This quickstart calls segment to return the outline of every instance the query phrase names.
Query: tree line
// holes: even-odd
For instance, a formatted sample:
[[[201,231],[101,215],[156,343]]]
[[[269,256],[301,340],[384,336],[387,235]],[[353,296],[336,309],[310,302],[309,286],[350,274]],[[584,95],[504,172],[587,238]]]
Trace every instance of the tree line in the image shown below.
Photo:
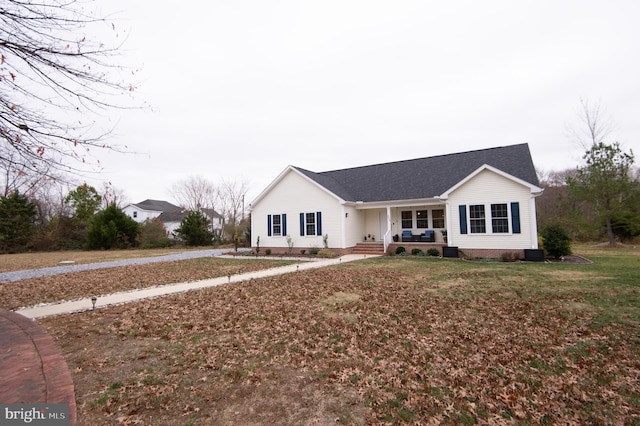
[[[219,232],[214,232],[210,219],[202,212],[214,206],[208,203],[199,204],[190,199],[181,204],[186,213],[179,226],[172,234],[168,234],[163,224],[156,219],[138,223],[123,211],[125,198],[121,192],[105,185],[101,194],[96,188],[85,183],[65,192],[60,184],[47,183],[45,191],[40,185],[31,186],[28,193],[21,193],[18,189],[8,190],[5,183],[5,193],[0,198],[0,253],[86,249],[99,249],[154,248],[176,245],[203,246],[232,242],[240,244],[248,240],[249,220],[244,215],[243,206],[237,204],[236,200],[243,202],[247,184],[227,181],[219,189],[208,182],[208,189],[213,188],[215,196],[210,199],[223,214],[223,229]],[[174,191],[187,191],[189,183],[203,178],[193,178],[174,186]]]
[[[599,104],[591,104],[581,99],[582,109],[581,113],[582,125],[577,129],[571,129],[571,133],[584,150],[582,164],[574,168],[540,174],[539,179],[545,193],[537,199],[537,212],[538,228],[544,232],[546,228],[552,227],[574,241],[606,241],[608,245],[614,246],[619,242],[635,241],[640,234],[640,168],[634,166],[635,156],[630,149],[627,153],[619,142],[609,142],[612,125],[610,121],[603,116]]]
[[[3,190],[0,196],[0,252],[59,249],[129,247],[167,243],[158,224],[133,225],[121,211],[121,194],[106,186],[100,194],[93,186],[69,184],[97,164],[95,152],[102,150],[126,152],[129,148],[108,145],[106,141],[111,129],[101,127],[105,111],[138,107],[130,97],[136,90],[136,83],[129,80],[137,71],[118,66],[114,61],[122,42],[115,22],[95,15],[81,1],[41,2],[26,0],[5,0],[0,9],[0,168]],[[584,163],[577,168],[550,172],[539,177],[545,193],[537,199],[538,227],[542,230],[552,226],[576,240],[590,241],[604,239],[611,245],[636,238],[640,233],[639,174],[633,152],[625,152],[619,143],[609,141],[611,126],[597,104],[581,101],[583,125],[571,133],[584,148]],[[181,230],[196,229],[199,233],[197,238],[177,238],[188,243],[209,241],[208,225],[199,214],[203,209],[219,209],[225,220],[223,238],[237,242],[248,230],[248,221],[244,213],[246,184],[230,181],[215,186],[198,177],[188,179],[174,187],[174,198],[190,212],[188,223],[181,224]]]

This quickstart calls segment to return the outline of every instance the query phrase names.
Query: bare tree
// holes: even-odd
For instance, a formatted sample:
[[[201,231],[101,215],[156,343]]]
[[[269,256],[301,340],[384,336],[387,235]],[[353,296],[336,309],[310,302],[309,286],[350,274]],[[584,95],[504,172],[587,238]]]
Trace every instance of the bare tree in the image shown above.
[[[71,185],[58,180],[44,179],[35,187],[33,192],[29,195],[35,203],[38,211],[38,218],[42,224],[49,221],[56,216],[64,216],[69,217],[72,213],[72,208],[64,201],[70,190]]]
[[[20,162],[15,160],[18,156],[16,152],[11,152],[5,157],[0,157],[0,181],[2,184],[2,195],[6,197],[11,193],[17,191],[22,194],[29,196],[36,192],[39,186],[44,185],[47,180],[46,176],[40,175],[32,175]]]
[[[245,205],[245,196],[248,191],[248,184],[245,180],[239,181],[235,181],[223,180],[220,189],[220,195],[222,202],[224,216],[227,224],[235,228],[244,217]]]
[[[88,9],[89,3],[81,0],[69,0],[45,2],[34,0],[3,0],[0,11],[0,158],[12,162],[21,173],[58,178],[54,172],[81,174],[97,164],[90,151],[96,147],[120,151],[127,149],[106,145],[104,141],[110,129],[100,128],[101,113],[114,108],[123,108],[134,87],[120,79],[118,74],[124,70],[109,63],[120,47],[114,25],[101,18],[96,18]],[[93,34],[106,34],[105,27],[114,35],[113,42],[93,40]]]
[[[129,199],[126,193],[123,189],[114,187],[111,182],[104,182],[102,192],[102,202],[104,209],[110,205],[114,205],[119,208],[123,207],[129,203]]]
[[[215,185],[202,176],[191,176],[186,179],[173,184],[170,190],[171,195],[180,206],[188,210],[195,211],[199,211],[202,209],[215,209],[218,199],[219,193]]]
[[[559,170],[561,171],[552,170],[548,172],[542,172],[538,171],[538,176],[541,187],[545,188],[554,187],[562,187],[567,185],[569,179],[577,174],[577,171],[574,169]]]
[[[614,128],[614,124],[611,118],[606,115],[601,106],[599,101],[594,103],[586,99],[580,98],[581,109],[578,114],[580,122],[579,127],[571,126],[567,128],[569,135],[579,146],[585,150],[589,149],[596,144],[604,141],[612,132]]]

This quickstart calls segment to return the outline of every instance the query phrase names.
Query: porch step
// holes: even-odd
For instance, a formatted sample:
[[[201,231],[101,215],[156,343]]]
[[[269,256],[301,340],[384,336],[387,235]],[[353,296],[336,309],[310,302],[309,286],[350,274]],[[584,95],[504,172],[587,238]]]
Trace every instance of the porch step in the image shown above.
[[[352,254],[364,254],[381,255],[385,255],[384,248],[384,244],[375,242],[368,242],[364,243],[358,243],[352,250]]]

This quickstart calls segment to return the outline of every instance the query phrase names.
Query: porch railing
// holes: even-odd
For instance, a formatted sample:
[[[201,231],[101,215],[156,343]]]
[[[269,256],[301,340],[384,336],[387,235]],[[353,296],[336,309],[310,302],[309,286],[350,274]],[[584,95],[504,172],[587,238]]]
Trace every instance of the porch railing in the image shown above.
[[[387,250],[392,241],[391,230],[392,229],[388,229],[383,238],[384,248],[384,252],[387,253]]]

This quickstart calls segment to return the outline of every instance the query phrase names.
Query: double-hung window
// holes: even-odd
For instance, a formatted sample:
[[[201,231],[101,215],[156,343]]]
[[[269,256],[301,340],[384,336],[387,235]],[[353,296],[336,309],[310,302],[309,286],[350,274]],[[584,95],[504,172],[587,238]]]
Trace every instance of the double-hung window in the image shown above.
[[[287,235],[287,231],[286,214],[274,214],[267,216],[267,230],[268,236],[283,236]]]
[[[503,204],[491,204],[491,210],[492,232],[495,233],[509,233],[509,222],[507,204],[505,203]]]
[[[417,218],[416,221],[416,227],[419,228],[429,228],[428,221],[428,210],[417,210],[416,213]]]
[[[432,210],[432,216],[433,228],[445,228],[445,221],[444,210],[442,209],[436,209]]]
[[[317,212],[313,213],[300,213],[300,236],[313,236],[322,235],[322,219],[321,212]]]
[[[401,214],[401,225],[402,229],[409,229],[413,228],[413,212],[411,211],[402,211]]]
[[[275,236],[281,236],[282,234],[282,230],[281,215],[273,215],[272,222],[272,235]]]
[[[471,233],[486,233],[485,212],[485,205],[469,205],[469,214],[470,222],[469,220],[470,230]]]
[[[474,234],[521,234],[521,223],[519,202],[512,202],[510,203],[492,203],[472,205],[459,205],[460,233],[465,234],[469,233]],[[435,222],[435,213],[434,215],[434,224]],[[487,223],[490,218],[490,224]]]
[[[315,213],[306,213],[305,216],[305,235],[316,235],[316,217]]]

